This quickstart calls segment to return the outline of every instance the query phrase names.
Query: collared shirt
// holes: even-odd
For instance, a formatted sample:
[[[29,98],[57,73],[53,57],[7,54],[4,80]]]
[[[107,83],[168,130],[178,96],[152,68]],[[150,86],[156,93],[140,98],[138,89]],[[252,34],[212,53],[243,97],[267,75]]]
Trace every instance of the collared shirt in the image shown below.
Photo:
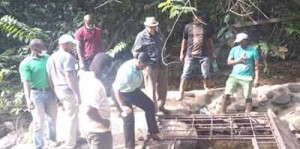
[[[151,35],[145,28],[143,31],[139,32],[135,40],[134,47],[133,45],[132,51],[135,56],[136,53],[143,52],[147,52],[149,55],[151,59],[152,63],[158,64],[156,63],[161,63],[161,54],[164,42],[163,36],[160,29],[157,26],[157,30],[155,34],[153,35]]]
[[[84,26],[83,26],[76,31],[75,35],[76,41],[77,39],[80,43],[81,49],[83,49],[83,57],[86,59],[90,58],[88,57],[92,57],[95,55],[100,52],[105,52],[102,41],[102,29],[95,27],[94,29],[90,30],[89,30]]]
[[[242,79],[249,79],[251,80],[253,75],[254,61],[259,59],[259,56],[257,50],[250,46],[248,46],[244,49],[239,46],[241,45],[239,45],[232,48],[229,54],[229,58],[231,58],[235,60],[246,54],[246,60],[245,58],[244,62],[240,63],[234,65],[232,70],[231,75]]]
[[[70,94],[74,93],[72,91],[67,84],[67,82],[65,77],[65,73],[67,72],[74,71],[75,73],[75,59],[73,55],[65,51],[59,50],[58,50],[50,56],[48,61],[47,64],[47,73],[51,75],[52,81],[54,85],[55,92],[61,92]]]
[[[82,103],[81,108],[82,112],[81,112],[80,116],[82,116],[82,122],[80,122],[84,131],[87,132],[105,132],[110,131],[110,128],[103,125],[93,120],[88,116],[86,110],[87,112],[88,107],[92,107],[98,110],[98,114],[104,119],[106,119],[110,120],[110,106],[107,97],[106,91],[101,81],[95,77],[95,76],[94,72],[88,72],[81,72],[79,80],[79,87],[81,94]]]
[[[31,88],[49,88],[48,78],[46,69],[46,65],[48,58],[48,56],[46,55],[42,55],[38,57],[29,56],[27,57],[20,63],[19,70],[22,82],[27,81],[29,81],[31,84]]]
[[[122,64],[117,73],[115,80],[113,84],[113,88],[117,89],[121,92],[125,93],[132,92],[139,88],[141,85],[143,80],[143,76],[141,71],[137,69],[136,64],[136,59],[132,59]]]
[[[187,40],[187,54],[186,52],[187,58],[190,58],[205,57],[209,56],[209,50],[211,50],[211,48],[209,44],[207,39],[212,37],[213,33],[213,29],[212,28],[209,24],[206,26],[199,24],[190,23],[185,26],[185,27],[183,35],[183,39]]]

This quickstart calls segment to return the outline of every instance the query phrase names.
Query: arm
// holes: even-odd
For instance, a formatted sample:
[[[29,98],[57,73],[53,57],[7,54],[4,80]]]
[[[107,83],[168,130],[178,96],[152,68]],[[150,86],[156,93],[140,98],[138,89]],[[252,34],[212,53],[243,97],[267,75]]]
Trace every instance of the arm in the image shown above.
[[[121,108],[123,112],[126,112],[128,114],[132,112],[131,108],[130,108],[127,106],[125,104],[123,100],[120,95],[120,91],[114,87],[113,88],[113,89],[115,96],[117,102]]]
[[[184,60],[186,50],[187,44],[187,40],[185,39],[183,39],[181,45],[180,59],[181,62],[185,61]]]
[[[136,58],[141,51],[142,53],[142,40],[140,36],[140,34],[138,34],[135,40],[135,42],[132,49],[132,53],[134,58]]]
[[[254,82],[253,83],[255,84],[253,84],[255,88],[256,87],[258,86],[259,74],[259,61],[257,60],[255,60],[254,65],[255,63],[254,67],[255,71],[255,75]]]
[[[87,110],[86,113],[90,119],[91,119],[99,123],[100,123],[105,126],[108,127],[110,126],[110,121],[107,119],[103,119],[96,108],[89,106],[87,106]]]
[[[234,57],[228,56],[227,64],[230,65],[234,65],[240,63],[242,63],[246,58],[246,54],[237,59],[232,58]]]
[[[211,50],[211,57],[214,59],[216,59],[215,49],[214,44],[212,36],[211,38],[208,38],[209,45]]]
[[[79,90],[77,77],[75,73],[75,71],[66,71],[65,73],[66,81],[69,87],[72,91],[74,94],[78,104],[82,103],[81,102]]]
[[[83,44],[81,38],[82,40],[80,29],[75,33],[75,39],[77,40],[76,51],[78,56],[79,62],[79,67],[82,68],[84,67],[84,63],[83,50],[84,50],[83,48]]]
[[[24,92],[26,101],[27,107],[29,110],[33,109],[34,107],[33,103],[30,98],[31,84],[29,81],[24,81],[23,84]]]

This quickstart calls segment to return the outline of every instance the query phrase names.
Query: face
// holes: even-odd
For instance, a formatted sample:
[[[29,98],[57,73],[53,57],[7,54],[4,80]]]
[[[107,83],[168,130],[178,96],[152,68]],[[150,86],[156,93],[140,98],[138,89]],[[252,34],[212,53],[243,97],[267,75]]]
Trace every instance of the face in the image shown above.
[[[94,24],[91,18],[86,18],[84,21],[85,26],[88,28],[93,28],[94,26]]]
[[[247,39],[245,39],[241,41],[240,44],[242,47],[245,47],[249,45],[250,43],[251,42]]]
[[[201,21],[203,22],[203,20],[201,16],[194,16],[193,19],[194,24],[201,24],[200,20]]]
[[[151,35],[154,35],[156,31],[156,28],[158,27],[154,26],[153,27],[151,26],[147,26],[146,29]]]
[[[73,48],[73,46],[74,44],[70,42],[63,44],[63,46],[64,50],[68,52],[72,52]]]
[[[144,70],[149,64],[148,63],[144,63],[140,61],[138,61],[137,69],[138,68],[140,70]]]
[[[41,54],[43,50],[44,51],[47,51],[45,46],[43,45],[45,44],[38,44],[33,47],[33,52],[37,54]]]

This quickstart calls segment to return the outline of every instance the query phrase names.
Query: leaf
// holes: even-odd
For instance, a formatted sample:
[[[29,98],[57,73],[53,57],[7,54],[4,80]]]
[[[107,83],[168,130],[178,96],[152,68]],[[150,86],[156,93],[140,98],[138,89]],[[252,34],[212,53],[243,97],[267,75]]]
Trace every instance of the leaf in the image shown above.
[[[224,27],[218,31],[217,38],[221,38],[224,34],[229,28],[227,26],[225,27]]]
[[[228,14],[224,17],[224,21],[223,19],[224,23],[229,24],[230,18],[231,20],[231,16],[232,15]]]

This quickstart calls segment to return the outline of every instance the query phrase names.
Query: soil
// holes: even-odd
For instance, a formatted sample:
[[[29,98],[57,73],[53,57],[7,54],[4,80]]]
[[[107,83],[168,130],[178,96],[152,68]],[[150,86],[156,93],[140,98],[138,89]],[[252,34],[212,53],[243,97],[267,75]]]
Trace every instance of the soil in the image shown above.
[[[270,72],[269,75],[264,74],[263,71],[263,67],[261,63],[260,67],[260,75],[259,84],[262,85],[269,85],[282,84],[292,82],[299,82],[300,80],[300,68],[299,61],[280,61],[278,62],[269,64],[269,68]],[[212,75],[212,84],[214,88],[225,87],[225,84],[231,70],[231,67],[224,66],[220,68],[220,70]],[[174,72],[175,70],[178,71],[183,71],[177,69],[182,69],[182,65],[181,67],[179,63],[175,65],[171,65],[169,68],[169,78],[168,82],[169,86],[169,90],[178,90],[179,85],[180,81],[180,74],[177,73],[179,72]],[[203,89],[202,77],[198,76],[195,76],[190,82],[188,87],[187,90],[202,89]]]

